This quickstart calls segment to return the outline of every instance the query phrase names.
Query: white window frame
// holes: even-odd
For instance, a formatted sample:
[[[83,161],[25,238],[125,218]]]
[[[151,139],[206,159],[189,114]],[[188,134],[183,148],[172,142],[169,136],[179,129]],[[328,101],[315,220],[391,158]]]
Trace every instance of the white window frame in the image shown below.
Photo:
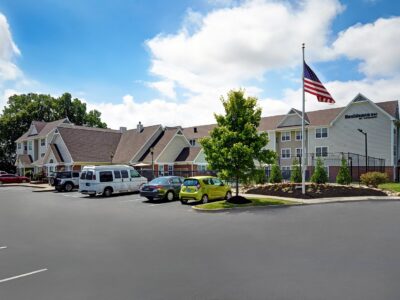
[[[42,139],[40,140],[40,144],[43,148],[43,146],[46,146],[46,139]],[[42,144],[42,142],[43,142],[43,143]]]
[[[286,142],[291,141],[291,132],[289,131],[283,131],[281,134],[281,140],[282,142]],[[290,135],[288,135],[289,139],[284,139],[284,137],[288,136],[286,135],[287,133]]]
[[[191,146],[195,146],[196,142],[196,140],[194,139],[190,139],[189,142]]]
[[[21,143],[17,143],[17,147],[19,151],[22,147]]]
[[[301,141],[302,139],[302,131],[295,131],[295,140],[297,141]],[[297,133],[299,133],[300,138],[299,139]]]
[[[281,166],[281,171],[290,171],[291,170],[291,166]]]
[[[281,151],[281,159],[290,159],[291,157],[291,148],[282,148]],[[285,150],[289,150],[289,157],[284,157],[283,153],[284,151]]]
[[[329,147],[327,146],[319,146],[315,147],[315,156],[317,157],[328,157],[329,149]],[[327,149],[326,153],[328,154],[325,156],[322,155],[323,153],[322,148],[326,148]],[[317,155],[317,148],[321,148],[321,154],[320,156]]]
[[[315,138],[317,139],[321,139],[328,138],[329,136],[329,131],[328,127],[318,127],[320,128],[316,128],[315,131]],[[322,130],[325,129],[326,129],[326,137],[323,137],[322,134]],[[320,135],[322,136],[318,137],[317,138],[317,133],[319,129],[320,131]]]
[[[201,164],[197,164],[197,171],[199,171],[203,172],[207,171],[207,164],[203,164],[205,163]]]
[[[33,142],[32,141],[28,141],[28,150],[31,151],[32,151],[33,147]]]
[[[298,154],[298,150],[300,150],[300,154],[303,154],[302,153],[302,148],[297,148],[295,149],[296,153],[295,152],[297,158],[298,157],[301,157],[301,155],[299,156]]]
[[[158,176],[164,176],[164,171],[165,173],[164,168],[164,164],[158,164]]]
[[[168,164],[168,176],[172,176],[174,172],[174,165],[172,164]]]

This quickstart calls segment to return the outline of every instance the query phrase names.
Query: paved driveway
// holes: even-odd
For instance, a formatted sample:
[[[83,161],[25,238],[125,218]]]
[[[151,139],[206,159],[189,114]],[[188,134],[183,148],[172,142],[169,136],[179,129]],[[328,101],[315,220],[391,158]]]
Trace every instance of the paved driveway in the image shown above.
[[[147,203],[136,194],[109,198],[94,198],[82,197],[77,193],[33,193],[28,189],[12,188],[0,188],[0,299],[12,300],[117,299],[400,299],[400,293],[400,233],[400,202],[377,202],[335,204],[215,213],[197,213],[177,202],[157,204]]]

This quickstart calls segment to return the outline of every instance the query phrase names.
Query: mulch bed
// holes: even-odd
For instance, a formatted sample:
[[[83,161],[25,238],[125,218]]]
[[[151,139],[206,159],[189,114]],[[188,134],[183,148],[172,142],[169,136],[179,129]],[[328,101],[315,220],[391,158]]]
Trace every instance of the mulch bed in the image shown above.
[[[387,194],[383,191],[371,188],[351,186],[334,185],[326,184],[306,184],[306,194],[302,195],[301,184],[289,183],[283,183],[279,184],[268,184],[251,188],[246,190],[245,193],[250,194],[255,194],[276,196],[307,199],[318,198],[344,197],[361,196],[387,196]]]

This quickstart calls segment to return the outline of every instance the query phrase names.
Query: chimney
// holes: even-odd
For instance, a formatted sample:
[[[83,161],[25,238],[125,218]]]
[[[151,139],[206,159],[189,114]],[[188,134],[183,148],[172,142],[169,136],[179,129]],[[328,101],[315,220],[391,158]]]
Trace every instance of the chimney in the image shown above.
[[[195,134],[196,133],[199,131],[197,131],[197,127],[194,127],[193,129]]]
[[[127,127],[120,127],[120,132],[123,133],[127,131]]]
[[[140,134],[142,132],[144,128],[141,122],[140,120],[137,126],[137,130]]]

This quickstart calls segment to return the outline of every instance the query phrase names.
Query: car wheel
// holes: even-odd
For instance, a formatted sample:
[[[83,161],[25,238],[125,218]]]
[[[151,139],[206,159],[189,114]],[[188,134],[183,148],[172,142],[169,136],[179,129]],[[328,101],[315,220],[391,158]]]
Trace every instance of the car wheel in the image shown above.
[[[181,203],[183,204],[187,204],[188,202],[188,200],[186,199],[180,199]]]
[[[232,193],[229,191],[226,193],[225,200],[228,200],[232,198]]]
[[[147,197],[148,201],[151,202],[153,201],[153,197]]]
[[[174,199],[174,193],[172,191],[168,191],[166,195],[166,199],[169,201],[175,200]]]
[[[208,199],[209,201],[208,196],[207,194],[204,194],[201,199],[202,203],[204,204],[208,203]]]
[[[65,191],[67,192],[71,192],[73,189],[73,185],[70,183],[66,183],[64,186]]]
[[[106,188],[103,193],[103,196],[108,197],[110,197],[112,195],[112,191],[111,188]]]

